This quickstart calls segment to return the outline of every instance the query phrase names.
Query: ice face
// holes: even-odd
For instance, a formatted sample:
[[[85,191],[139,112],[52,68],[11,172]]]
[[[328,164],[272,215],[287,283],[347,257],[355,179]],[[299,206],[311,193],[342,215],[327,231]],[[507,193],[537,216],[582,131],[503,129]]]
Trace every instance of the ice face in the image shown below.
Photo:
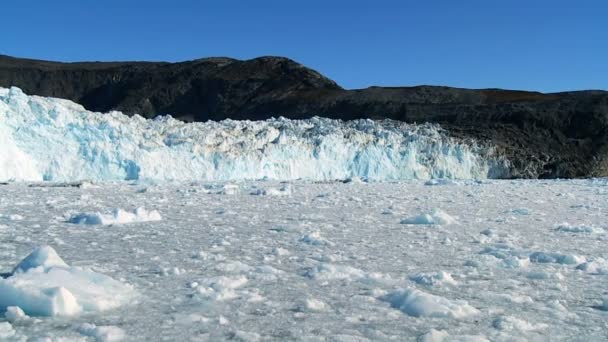
[[[411,125],[392,121],[355,120],[346,122],[315,117],[307,120],[272,119],[265,121],[225,121],[188,124],[166,117],[147,120],[139,116],[129,117],[119,112],[103,114],[86,111],[82,106],[66,100],[25,95],[19,88],[0,89],[0,181],[14,180],[18,181],[135,180],[175,181],[206,180],[210,181],[262,179],[290,180],[294,179],[323,180],[347,179],[358,177],[374,180],[392,180],[446,178],[468,179],[504,176],[507,171],[507,163],[494,158],[493,148],[458,142],[451,138],[436,124]]]

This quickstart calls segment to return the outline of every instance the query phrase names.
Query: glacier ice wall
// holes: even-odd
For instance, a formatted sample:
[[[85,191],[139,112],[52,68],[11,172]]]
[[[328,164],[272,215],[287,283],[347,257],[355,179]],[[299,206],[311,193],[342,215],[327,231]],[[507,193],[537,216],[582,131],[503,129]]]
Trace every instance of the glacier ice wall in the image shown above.
[[[459,142],[451,138],[436,124],[411,125],[388,120],[382,121],[360,120],[346,122],[315,117],[307,120],[272,119],[265,121],[241,121],[225,120],[220,122],[184,123],[167,116],[149,120],[139,116],[129,117],[119,112],[101,113],[89,112],[79,105],[66,100],[25,95],[19,88],[0,88],[0,180],[26,181],[129,180],[180,181],[199,180],[219,181],[269,178],[281,180],[301,179],[318,180],[330,180],[360,177],[377,180],[448,178],[468,179],[500,176],[507,172],[507,162],[494,157],[492,148]]]

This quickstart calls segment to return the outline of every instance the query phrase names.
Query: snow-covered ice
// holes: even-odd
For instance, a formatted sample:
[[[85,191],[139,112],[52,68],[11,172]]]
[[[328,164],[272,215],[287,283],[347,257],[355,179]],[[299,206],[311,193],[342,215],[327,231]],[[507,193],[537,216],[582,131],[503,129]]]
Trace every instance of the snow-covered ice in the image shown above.
[[[0,89],[0,181],[13,180],[43,181],[112,180],[183,181],[203,179],[210,181],[267,179],[286,180],[300,179],[317,180],[351,179],[388,180],[445,178],[467,179],[506,176],[509,169],[507,161],[496,155],[494,148],[477,142],[461,142],[451,138],[435,124],[412,125],[393,121],[358,120],[345,122],[316,117],[308,120],[273,119],[265,121],[226,121],[188,124],[166,117],[148,120],[140,116],[130,118],[117,111],[105,114],[89,112],[79,105],[66,100],[24,95],[20,88]],[[271,189],[268,194],[281,195],[286,193]]]
[[[588,180],[458,182],[447,186],[427,186],[424,181],[389,182],[320,182],[304,181],[188,182],[182,183],[136,182],[96,183],[94,187],[13,183],[0,186],[0,307],[0,340],[78,339],[171,340],[426,340],[430,341],[605,340],[608,331],[607,250],[608,181]],[[140,208],[160,213],[162,220],[98,226],[71,223],[69,218],[77,213],[111,213],[116,208]],[[457,224],[403,225],[401,220],[432,212],[435,207],[457,219]],[[290,189],[286,196],[251,196],[252,189]]]

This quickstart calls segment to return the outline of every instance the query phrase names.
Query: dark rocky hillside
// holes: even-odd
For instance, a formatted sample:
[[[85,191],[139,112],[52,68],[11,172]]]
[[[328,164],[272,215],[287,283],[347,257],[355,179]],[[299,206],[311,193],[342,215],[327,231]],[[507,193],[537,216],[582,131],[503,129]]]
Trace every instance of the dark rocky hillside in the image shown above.
[[[347,120],[359,118],[383,119],[387,118],[410,122],[438,122],[454,136],[461,139],[474,138],[497,145],[500,152],[513,162],[512,177],[537,178],[608,176],[608,91],[584,91],[547,94],[532,92],[492,89],[475,90],[432,86],[402,87],[373,87],[357,90],[346,90],[324,76],[289,59],[280,57],[262,57],[244,61],[227,58],[207,58],[177,63],[155,62],[99,62],[61,63],[0,56],[0,87],[18,86],[26,93],[70,99],[93,111],[119,110],[129,114],[139,113],[147,117],[169,114],[186,121],[220,120],[225,118],[258,120],[276,116],[292,118],[306,118],[316,115]]]

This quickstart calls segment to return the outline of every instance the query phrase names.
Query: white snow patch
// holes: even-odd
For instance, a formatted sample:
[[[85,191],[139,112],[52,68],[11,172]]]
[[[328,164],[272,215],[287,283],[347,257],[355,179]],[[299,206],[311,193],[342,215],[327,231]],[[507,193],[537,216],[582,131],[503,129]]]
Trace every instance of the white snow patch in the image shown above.
[[[445,212],[439,209],[434,209],[431,213],[423,214],[405,219],[401,221],[401,224],[434,225],[447,225],[451,224],[456,223],[456,219]]]
[[[404,289],[398,289],[380,298],[382,301],[386,301],[393,307],[413,317],[449,317],[459,319],[478,314],[481,312],[464,301],[460,300],[450,300],[446,298],[431,294],[412,288],[406,288]]]
[[[134,290],[129,286],[123,284],[107,276],[89,270],[68,266],[51,247],[45,246],[35,250],[18,265],[10,276],[4,279],[0,279],[0,311],[16,305],[29,315],[52,316],[71,316],[86,312],[94,312],[103,311],[115,308],[127,303],[134,297]]]
[[[69,223],[78,224],[97,225],[127,224],[131,223],[157,221],[163,220],[159,212],[155,210],[147,211],[143,206],[130,211],[119,209],[114,209],[110,214],[103,214],[98,212],[94,213],[79,213],[71,216],[68,220]]]

